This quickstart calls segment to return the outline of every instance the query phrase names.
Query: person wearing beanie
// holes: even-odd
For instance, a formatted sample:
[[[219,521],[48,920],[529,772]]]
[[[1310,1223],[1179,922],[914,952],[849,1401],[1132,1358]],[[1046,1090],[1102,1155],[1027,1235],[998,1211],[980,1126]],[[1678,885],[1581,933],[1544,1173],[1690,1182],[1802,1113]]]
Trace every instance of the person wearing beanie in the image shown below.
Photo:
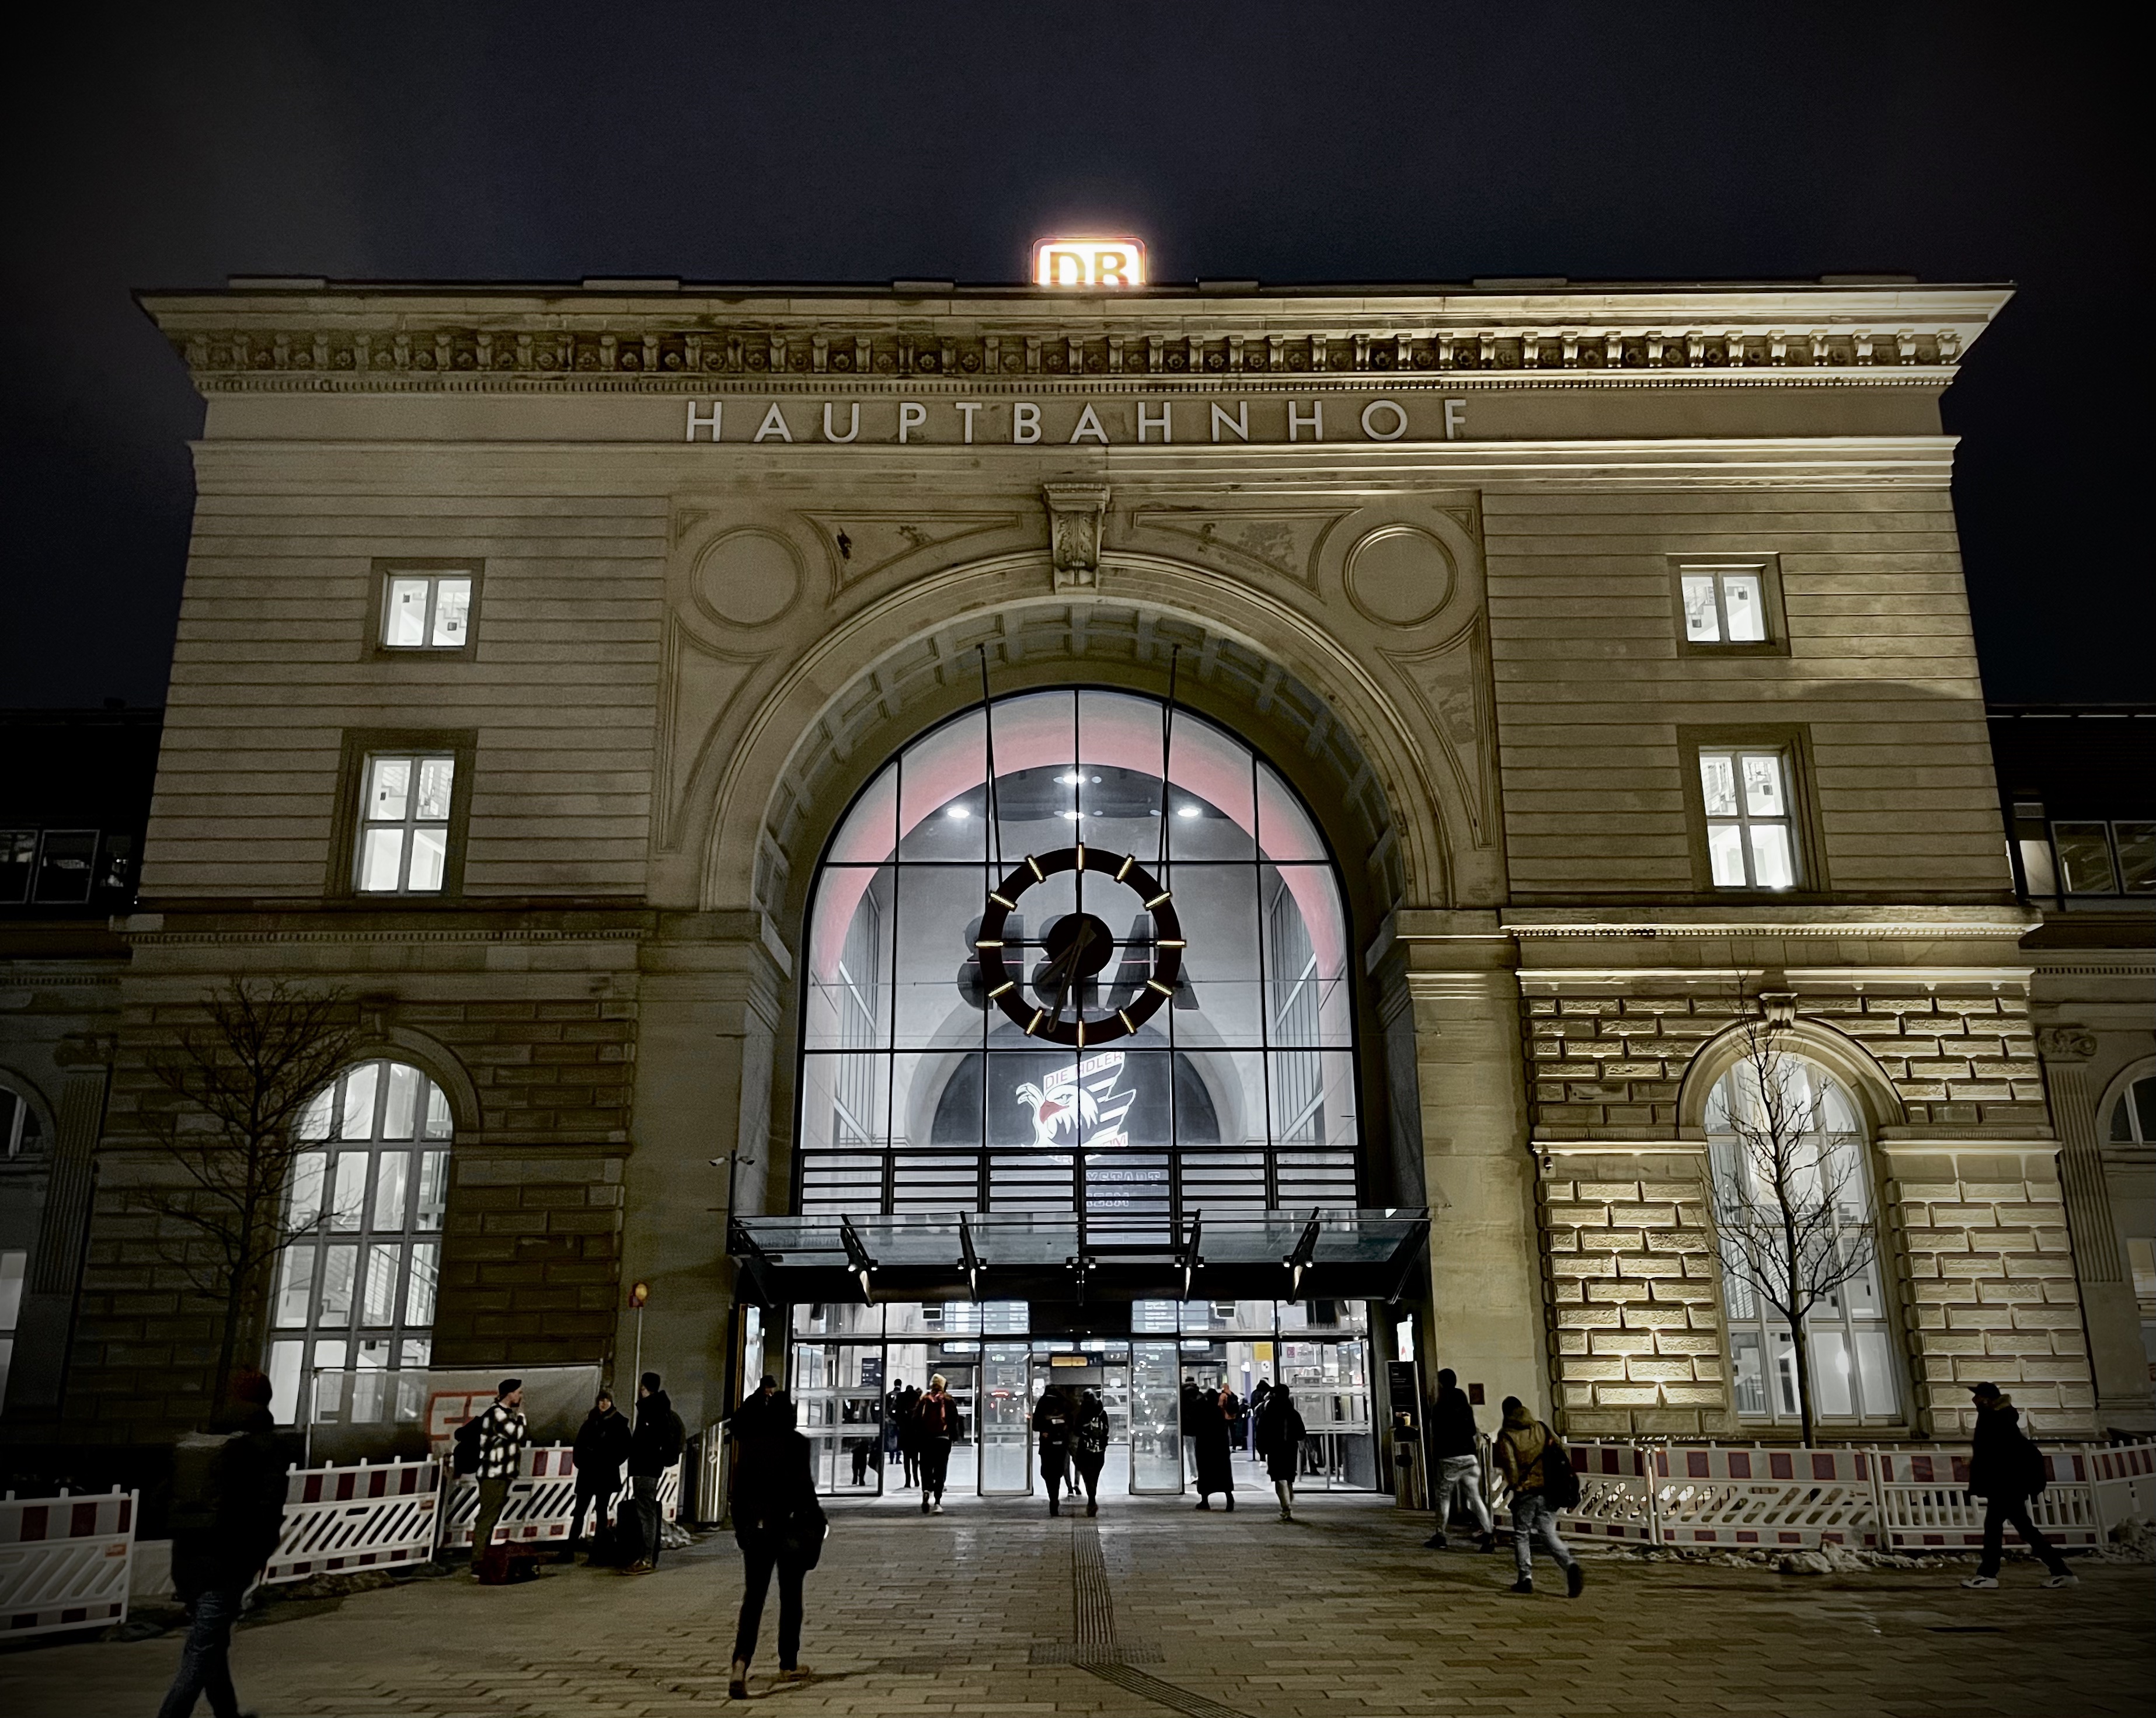
[[[1983,1546],[1978,1573],[1961,1584],[1973,1589],[1996,1589],[2002,1565],[2004,1527],[2010,1521],[2049,1571],[2043,1585],[2050,1589],[2077,1586],[2080,1582],[2058,1551],[2035,1525],[2030,1513],[2030,1501],[2045,1488],[2048,1477],[2044,1455],[2020,1429],[2019,1411],[1995,1383],[1986,1381],[1973,1386],[1971,1394],[1977,1411],[1968,1485],[1969,1492],[1987,1500]]]
[[[478,1417],[479,1464],[476,1472],[479,1500],[471,1550],[471,1566],[475,1577],[491,1543],[493,1534],[505,1510],[511,1486],[519,1474],[521,1455],[530,1441],[526,1417],[521,1411],[522,1379],[509,1376],[499,1381],[495,1402]]]
[[[631,1436],[627,1467],[634,1494],[629,1505],[629,1559],[622,1571],[626,1574],[644,1574],[655,1568],[660,1546],[659,1489],[662,1476],[680,1457],[685,1436],[682,1422],[674,1411],[658,1372],[644,1372],[639,1381],[634,1429]]]

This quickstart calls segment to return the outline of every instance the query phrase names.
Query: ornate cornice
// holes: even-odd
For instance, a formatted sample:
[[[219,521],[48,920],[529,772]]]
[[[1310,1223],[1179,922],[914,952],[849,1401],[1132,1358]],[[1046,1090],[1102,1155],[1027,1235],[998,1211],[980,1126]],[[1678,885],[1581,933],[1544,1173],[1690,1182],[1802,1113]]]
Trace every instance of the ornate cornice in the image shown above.
[[[146,295],[142,301],[206,391],[684,391],[729,383],[765,388],[1054,386],[1174,388],[1399,384],[1420,378],[1455,386],[1945,385],[2006,294],[1979,288],[1578,291],[1572,293],[1103,298],[1001,293],[932,298],[669,292],[632,296],[564,291],[322,290]]]

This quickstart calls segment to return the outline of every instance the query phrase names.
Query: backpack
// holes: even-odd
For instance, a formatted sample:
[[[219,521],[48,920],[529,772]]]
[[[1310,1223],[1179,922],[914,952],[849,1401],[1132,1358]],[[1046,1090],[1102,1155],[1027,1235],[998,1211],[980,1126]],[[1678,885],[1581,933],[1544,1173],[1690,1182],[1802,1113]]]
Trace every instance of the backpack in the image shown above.
[[[1578,1473],[1572,1465],[1566,1448],[1545,1426],[1543,1429],[1547,1440],[1541,1459],[1544,1480],[1542,1494],[1553,1510],[1560,1513],[1578,1508],[1582,1496]]]
[[[2019,1453],[2024,1495],[2031,1499],[2043,1493],[2047,1487],[2050,1476],[2048,1461],[2041,1447],[2033,1438],[2023,1433],[2021,1441],[2023,1447]]]
[[[454,1432],[452,1457],[453,1472],[460,1476],[476,1475],[481,1464],[482,1446],[481,1415],[473,1415]]]

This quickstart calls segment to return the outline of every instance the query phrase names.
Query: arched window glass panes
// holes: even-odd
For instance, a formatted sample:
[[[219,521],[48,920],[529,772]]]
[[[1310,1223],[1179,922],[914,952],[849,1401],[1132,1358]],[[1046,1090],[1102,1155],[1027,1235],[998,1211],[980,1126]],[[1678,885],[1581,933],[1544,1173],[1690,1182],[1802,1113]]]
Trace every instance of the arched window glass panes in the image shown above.
[[[1084,1211],[1093,1225],[1158,1228],[1175,1213],[1355,1205],[1358,1150],[1346,916],[1337,877],[1315,826],[1282,779],[1238,738],[1188,712],[1123,692],[1065,689],[1010,697],[953,719],[911,744],[865,789],[831,841],[811,900],[803,1011],[795,1209],[803,1212]],[[1179,922],[1164,934],[1137,889],[1109,871],[1048,868],[1014,893],[1000,943],[1017,1002],[989,995],[977,945],[989,895],[1015,868],[1081,844],[1158,881]],[[1034,1012],[1089,1025],[1086,1045],[1061,1047],[1019,1022]],[[1180,939],[1180,972],[1148,1015],[1142,1008],[1163,947]]]
[[[269,1354],[274,1412],[290,1424],[310,1398],[314,1421],[364,1424],[416,1420],[423,1411],[435,1309],[452,1126],[447,1096],[417,1067],[387,1060],[360,1064],[343,1072],[303,1111],[299,1133],[306,1147],[297,1155],[286,1205],[287,1231],[297,1234],[279,1260]]]
[[[2111,1144],[2156,1144],[2156,1072],[2133,1080],[2115,1101],[2109,1122],[2108,1135]]]
[[[26,1097],[0,1083],[0,1159],[12,1159],[33,1151],[38,1146],[41,1131],[37,1114]]]
[[[1759,1070],[1748,1059],[1723,1076],[1709,1098],[1706,1121],[1717,1209],[1739,1205],[1770,1219],[1780,1206],[1767,1170],[1777,1135],[1785,1141],[1789,1207],[1801,1212],[1825,1199],[1832,1204],[1817,1241],[1823,1251],[1853,1259],[1866,1251],[1861,1237],[1875,1216],[1861,1119],[1848,1097],[1821,1068],[1794,1055],[1774,1057],[1768,1077],[1780,1088],[1775,1102],[1763,1101]],[[1900,1421],[1902,1396],[1878,1259],[1875,1255],[1813,1309],[1806,1320],[1815,1418],[1823,1423]],[[1800,1418],[1794,1345],[1788,1323],[1744,1273],[1732,1268],[1725,1224],[1723,1283],[1728,1313],[1732,1391],[1740,1417],[1764,1423],[1798,1422]]]

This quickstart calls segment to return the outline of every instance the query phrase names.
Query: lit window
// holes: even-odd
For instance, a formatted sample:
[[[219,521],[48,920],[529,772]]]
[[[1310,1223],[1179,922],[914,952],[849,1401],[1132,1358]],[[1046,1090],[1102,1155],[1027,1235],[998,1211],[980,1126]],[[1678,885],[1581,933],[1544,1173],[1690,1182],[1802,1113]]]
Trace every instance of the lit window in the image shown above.
[[[1680,575],[1687,642],[1697,644],[1764,642],[1768,637],[1764,603],[1764,583],[1761,572],[1753,569],[1689,569]]]
[[[1703,749],[1698,758],[1713,885],[1718,888],[1788,889],[1798,880],[1786,755],[1779,751],[1734,748]]]
[[[473,582],[470,573],[433,574],[398,573],[386,579],[382,643],[386,649],[456,650],[467,645]]]
[[[446,867],[454,763],[452,755],[370,754],[365,763],[356,883],[359,892],[416,895],[441,892]]]
[[[1896,1421],[1901,1417],[1899,1368],[1883,1294],[1883,1265],[1871,1247],[1872,1203],[1861,1124],[1849,1098],[1821,1069],[1795,1057],[1776,1056],[1765,1072],[1775,1091],[1771,1103],[1762,1098],[1759,1069],[1748,1061],[1725,1075],[1710,1095],[1706,1118],[1712,1176],[1723,1226],[1723,1281],[1729,1315],[1731,1381],[1736,1410],[1745,1419],[1787,1422],[1800,1419],[1794,1344],[1787,1319],[1762,1294],[1749,1269],[1738,1268],[1748,1248],[1732,1242],[1732,1231],[1752,1228],[1744,1214],[1776,1215],[1771,1164],[1784,1164],[1792,1210],[1823,1206],[1826,1221],[1805,1244],[1848,1258],[1847,1274],[1804,1318],[1815,1412],[1822,1421]],[[1768,1258],[1753,1265],[1770,1282],[1787,1281],[1787,1272]],[[1807,1269],[1816,1277],[1828,1275],[1815,1257]]]
[[[277,1417],[290,1424],[310,1401],[314,1421],[362,1423],[417,1420],[423,1408],[435,1312],[452,1124],[446,1094],[417,1067],[380,1060],[348,1069],[306,1106],[297,1129],[306,1147],[296,1156],[286,1200],[285,1233],[291,1237],[279,1261],[268,1359]]]
[[[0,1402],[4,1402],[27,1268],[27,1250],[0,1250]]]

